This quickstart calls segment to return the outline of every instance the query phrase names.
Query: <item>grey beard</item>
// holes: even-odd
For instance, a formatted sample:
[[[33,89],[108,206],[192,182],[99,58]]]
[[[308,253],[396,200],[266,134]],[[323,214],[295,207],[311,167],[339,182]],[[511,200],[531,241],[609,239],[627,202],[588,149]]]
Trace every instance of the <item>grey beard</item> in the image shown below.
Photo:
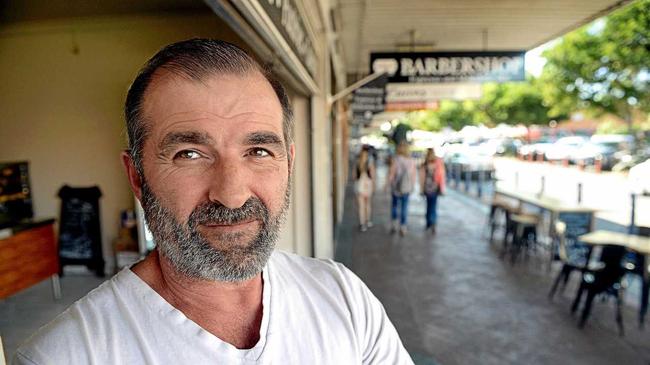
[[[186,225],[180,224],[171,211],[165,207],[143,180],[142,189],[142,204],[146,220],[161,254],[168,259],[178,272],[190,278],[229,282],[236,282],[250,279],[262,271],[274,249],[280,228],[284,222],[290,201],[291,180],[289,179],[285,193],[284,201],[280,211],[276,216],[272,216],[267,208],[258,197],[250,197],[241,208],[230,209],[218,203],[206,202],[196,207],[190,215]],[[259,232],[246,244],[231,242],[246,238],[240,233],[219,235],[222,246],[214,247],[197,229],[200,224],[231,224],[250,220],[255,218],[260,224]]]

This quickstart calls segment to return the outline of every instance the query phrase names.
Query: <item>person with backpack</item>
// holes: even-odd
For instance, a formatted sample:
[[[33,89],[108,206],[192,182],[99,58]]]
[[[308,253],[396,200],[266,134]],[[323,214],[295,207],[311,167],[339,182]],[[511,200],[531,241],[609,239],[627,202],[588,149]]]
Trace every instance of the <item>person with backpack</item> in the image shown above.
[[[360,152],[356,163],[355,190],[357,198],[360,227],[360,232],[365,232],[368,228],[372,227],[371,214],[371,199],[374,188],[374,181],[375,173],[374,164],[371,163],[369,157],[370,157],[368,148],[364,146]]]
[[[397,147],[397,153],[390,166],[388,178],[388,185],[391,189],[392,199],[391,217],[392,221],[391,233],[395,233],[398,229],[401,236],[405,235],[407,228],[408,200],[411,192],[413,191],[417,173],[416,163],[410,156],[409,146],[405,143],[400,143]],[[398,209],[399,211],[399,221],[398,218]]]
[[[436,230],[437,210],[437,202],[438,196],[444,194],[445,186],[445,168],[442,159],[437,157],[433,148],[427,149],[425,159],[420,168],[420,185],[422,190],[422,194],[426,197],[427,204],[426,215],[426,229],[434,235]]]

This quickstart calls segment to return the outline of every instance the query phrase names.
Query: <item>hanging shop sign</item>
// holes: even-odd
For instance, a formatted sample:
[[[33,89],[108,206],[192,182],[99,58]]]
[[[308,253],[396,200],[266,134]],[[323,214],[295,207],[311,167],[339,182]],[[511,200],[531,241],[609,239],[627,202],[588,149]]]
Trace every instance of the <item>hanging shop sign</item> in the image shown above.
[[[387,101],[385,105],[385,111],[388,112],[398,112],[396,111],[404,112],[424,110],[437,110],[439,107],[439,102],[437,101]]]
[[[388,78],[387,75],[382,75],[360,87],[353,92],[353,97],[351,107],[353,114],[353,123],[365,125],[371,122],[374,114],[383,112],[385,108],[386,86]]]
[[[371,73],[378,72],[386,72],[389,76],[388,83],[433,83],[456,82],[482,82],[493,81],[497,82],[514,81],[525,81],[524,60],[525,51],[510,51],[508,52],[447,52],[427,53],[423,52],[411,53],[371,53],[370,60]]]
[[[312,77],[316,75],[316,54],[313,45],[306,27],[294,1],[290,0],[260,0],[259,3],[266,12],[268,16],[275,26],[292,49],[296,54]]]
[[[404,102],[408,101],[413,102],[426,102],[444,100],[474,100],[479,99],[482,95],[482,88],[480,83],[393,83],[386,86],[386,103],[397,102]]]

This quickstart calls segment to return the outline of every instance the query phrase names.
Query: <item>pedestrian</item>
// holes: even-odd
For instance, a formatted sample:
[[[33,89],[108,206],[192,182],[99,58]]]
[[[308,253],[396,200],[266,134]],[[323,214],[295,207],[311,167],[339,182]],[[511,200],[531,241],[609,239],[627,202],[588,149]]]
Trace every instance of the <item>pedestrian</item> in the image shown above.
[[[359,154],[356,163],[355,190],[358,204],[359,228],[361,232],[364,232],[373,225],[371,219],[371,206],[372,196],[374,189],[375,169],[372,163],[371,163],[368,149],[364,147]]]
[[[427,204],[426,215],[426,228],[434,235],[436,231],[437,209],[437,200],[439,196],[444,194],[445,186],[445,170],[444,165],[441,159],[437,157],[433,148],[427,149],[425,158],[420,168],[420,185],[422,190],[422,194],[426,197]]]
[[[395,233],[399,230],[400,235],[405,235],[407,228],[408,200],[410,194],[413,190],[417,173],[416,162],[411,158],[408,144],[404,142],[398,145],[396,149],[397,151],[396,155],[392,160],[389,171],[388,181],[388,185],[391,189],[392,200],[391,209],[391,218],[392,220],[391,233]]]

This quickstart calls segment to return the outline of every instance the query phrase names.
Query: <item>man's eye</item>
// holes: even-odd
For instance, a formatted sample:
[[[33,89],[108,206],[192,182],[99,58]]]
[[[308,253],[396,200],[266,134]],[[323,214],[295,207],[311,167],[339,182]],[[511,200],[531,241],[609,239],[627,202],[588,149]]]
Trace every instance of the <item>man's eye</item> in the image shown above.
[[[197,159],[201,157],[199,153],[195,151],[189,150],[185,150],[178,152],[174,157],[174,159],[179,159],[190,160]]]
[[[265,157],[270,156],[270,154],[268,150],[261,148],[255,148],[250,150],[249,155],[256,157]]]

